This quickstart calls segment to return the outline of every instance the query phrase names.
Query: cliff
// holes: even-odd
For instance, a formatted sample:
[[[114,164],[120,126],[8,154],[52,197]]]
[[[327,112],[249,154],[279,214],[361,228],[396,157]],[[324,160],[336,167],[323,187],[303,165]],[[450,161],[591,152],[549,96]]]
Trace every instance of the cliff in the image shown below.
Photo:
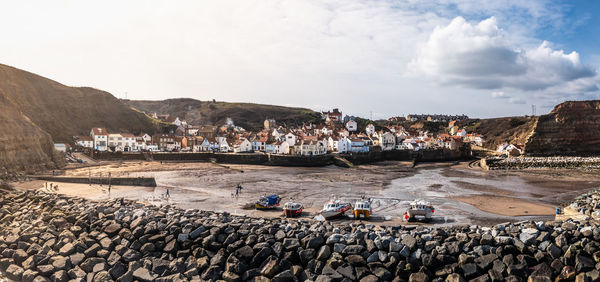
[[[519,144],[525,144],[528,138],[532,133],[535,127],[537,121],[537,117],[524,116],[526,117],[519,116],[521,117],[506,117],[483,119],[472,119],[458,122],[458,126],[464,128],[469,132],[475,132],[483,135],[485,139],[484,147],[491,150],[496,150],[498,146],[504,143]]]
[[[91,127],[104,127],[111,131],[128,131],[133,133],[146,132],[151,134],[160,129],[160,125],[153,122],[150,118],[122,103],[109,93],[88,87],[69,87],[38,75],[8,66],[0,64],[0,178],[12,172],[23,172],[60,167],[65,163],[63,157],[56,153],[53,148],[53,143],[70,143],[74,135],[88,135]]]
[[[64,160],[54,152],[52,139],[49,134],[43,131],[21,112],[17,110],[17,108],[14,104],[0,88],[0,122],[0,153],[0,178],[6,177],[8,173],[15,171],[34,171],[40,169],[48,169],[55,168],[63,164]]]
[[[133,110],[128,106],[122,103],[115,97],[107,92],[87,87],[70,87],[32,73],[0,64],[0,89],[3,95],[13,102],[12,106],[29,118],[32,122],[51,135],[55,142],[71,142],[74,135],[87,135],[92,127],[104,127],[111,131],[134,131],[131,133],[146,132],[153,132],[156,128],[151,119],[143,114]]]
[[[542,156],[553,155],[576,155],[580,156],[591,155],[598,155],[600,152],[600,100],[594,100],[592,101],[570,101],[559,104],[549,114],[540,116],[533,133],[527,140],[525,150],[528,155]]]

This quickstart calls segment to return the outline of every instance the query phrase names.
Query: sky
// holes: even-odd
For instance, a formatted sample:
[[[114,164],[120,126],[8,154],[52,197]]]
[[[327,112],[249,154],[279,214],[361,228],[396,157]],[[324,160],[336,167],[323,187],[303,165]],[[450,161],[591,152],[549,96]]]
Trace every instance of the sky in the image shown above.
[[[600,99],[600,19],[593,16],[600,13],[600,1],[424,0],[373,1],[359,0],[322,1],[310,0],[126,1],[0,1],[0,62],[44,76],[70,86],[89,86],[107,91],[120,98],[155,100],[183,97],[233,102],[247,102],[306,107],[315,110],[338,108],[345,114],[379,119],[416,113],[464,114],[480,118],[531,114],[533,104],[539,115],[551,111],[554,105],[567,100]]]

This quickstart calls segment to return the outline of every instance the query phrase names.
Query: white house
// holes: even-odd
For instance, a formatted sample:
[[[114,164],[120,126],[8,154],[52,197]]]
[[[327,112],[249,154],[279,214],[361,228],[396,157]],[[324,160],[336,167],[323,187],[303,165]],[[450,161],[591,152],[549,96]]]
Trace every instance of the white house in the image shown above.
[[[368,124],[370,125],[367,125],[365,129],[365,133],[368,135],[373,135],[375,132],[375,126],[372,124]]]
[[[300,143],[295,146],[295,150],[296,154],[305,156],[309,156],[325,154],[326,152],[326,141],[319,141],[321,140],[315,141],[311,140],[307,141],[308,140],[302,140]]]
[[[345,125],[346,129],[350,132],[355,132],[357,129],[357,122],[353,120],[349,120]]]
[[[78,136],[76,141],[76,145],[86,148],[94,148],[94,144],[93,139],[91,136]]]
[[[219,151],[222,152],[228,152],[232,149],[228,141],[225,137],[217,137],[216,139],[219,145]]]
[[[63,143],[55,143],[54,145],[54,149],[57,151],[62,152],[66,152],[67,150],[67,145]]]
[[[268,138],[266,137],[262,137],[258,138],[258,137],[251,141],[252,145],[253,151],[257,151],[264,152],[266,148],[266,143],[268,140]]]
[[[108,135],[108,146],[113,152],[124,151],[124,148],[123,137],[121,134],[117,133],[113,133]]]
[[[393,150],[396,144],[396,138],[394,134],[390,132],[384,132],[386,133],[382,133],[378,134],[379,144],[383,151],[392,150]]]
[[[133,151],[140,151],[147,150],[147,144],[149,144],[145,141],[143,136],[136,136],[135,139],[134,148],[133,146]],[[151,137],[150,140],[151,142]]]
[[[289,146],[293,146],[295,145],[297,140],[297,136],[295,135],[291,132],[290,132],[285,135],[285,140],[288,144]]]
[[[289,154],[289,151],[290,147],[288,143],[283,141],[277,141],[275,142],[267,143],[265,152],[267,153],[274,154]]]
[[[252,144],[248,139],[244,138],[241,138],[235,142],[234,145],[234,151],[235,153],[250,152],[252,151]]]
[[[505,154],[509,156],[518,156],[522,154],[523,152],[522,146],[506,143],[499,145],[497,151],[500,153]]]
[[[108,133],[105,128],[92,128],[90,135],[92,138],[94,143],[93,148],[98,151],[107,151],[108,149]]]
[[[127,152],[134,151],[134,149],[136,146],[136,137],[132,134],[126,133],[122,133],[124,134],[121,134],[123,138],[123,150]]]
[[[345,136],[336,141],[337,147],[337,151],[340,153],[345,153],[349,151],[350,149],[351,141]]]

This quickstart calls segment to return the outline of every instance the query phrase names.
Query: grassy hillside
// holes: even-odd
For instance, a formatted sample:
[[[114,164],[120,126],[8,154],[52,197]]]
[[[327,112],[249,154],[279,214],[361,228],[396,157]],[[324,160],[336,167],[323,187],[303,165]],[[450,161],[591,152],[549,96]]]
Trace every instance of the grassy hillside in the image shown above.
[[[14,106],[35,124],[51,135],[55,142],[68,142],[72,140],[72,136],[77,135],[89,134],[91,127],[105,127],[109,130],[117,131],[118,130],[131,131],[135,133],[142,131],[152,132],[156,128],[151,119],[140,113],[135,111],[107,92],[87,87],[69,87],[41,76],[8,66],[0,64],[0,89],[5,97],[11,100]]]
[[[186,98],[170,99],[162,101],[151,101],[121,100],[125,103],[135,108],[150,114],[154,113],[163,114],[168,114],[177,117],[183,118],[192,124],[205,125],[220,125],[225,123],[227,118],[231,118],[236,125],[241,126],[249,130],[257,130],[262,128],[264,120],[268,118],[272,118],[276,120],[278,124],[296,125],[300,125],[304,122],[317,122],[321,120],[320,114],[309,109],[249,103],[235,103],[206,101],[202,101]]]
[[[510,143],[523,145],[527,142],[527,138],[531,135],[536,125],[537,117],[519,117],[508,117],[484,119],[473,119],[459,122],[458,126],[465,127],[468,132],[476,132],[483,135],[486,141],[484,147],[494,150],[498,147],[497,146],[506,142]]]
[[[22,113],[8,97],[2,89],[0,90],[0,179],[4,178],[9,172],[22,171],[34,171],[40,169],[48,169],[60,166],[64,163],[61,157],[54,152],[52,139],[50,135],[41,129]]]

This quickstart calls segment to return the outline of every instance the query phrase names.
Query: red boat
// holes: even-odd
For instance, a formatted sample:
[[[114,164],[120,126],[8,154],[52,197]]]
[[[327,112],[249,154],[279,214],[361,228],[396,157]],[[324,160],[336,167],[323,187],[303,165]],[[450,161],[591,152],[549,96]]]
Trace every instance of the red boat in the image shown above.
[[[290,201],[290,202],[285,203],[283,208],[284,214],[287,217],[295,217],[300,215],[303,211],[304,207],[302,204]]]

